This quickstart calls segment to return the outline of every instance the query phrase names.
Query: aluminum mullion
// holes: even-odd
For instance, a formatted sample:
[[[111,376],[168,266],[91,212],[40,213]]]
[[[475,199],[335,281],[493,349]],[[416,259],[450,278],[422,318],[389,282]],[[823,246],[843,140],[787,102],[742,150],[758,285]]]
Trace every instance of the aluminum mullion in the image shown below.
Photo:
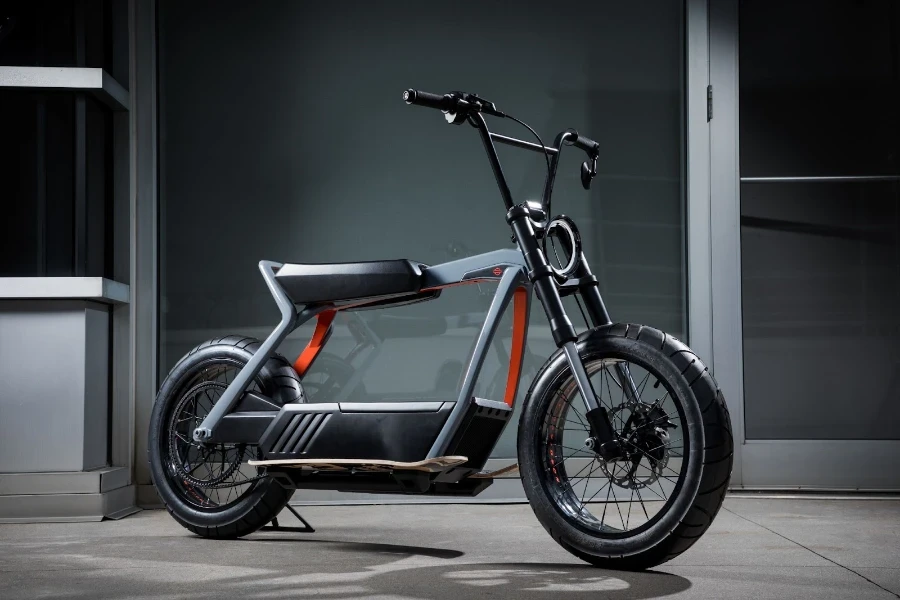
[[[81,92],[75,94],[75,137],[74,160],[74,203],[73,236],[74,246],[73,275],[77,277],[83,277],[88,275],[87,240],[87,172],[86,156],[87,152],[86,113],[86,96]]]

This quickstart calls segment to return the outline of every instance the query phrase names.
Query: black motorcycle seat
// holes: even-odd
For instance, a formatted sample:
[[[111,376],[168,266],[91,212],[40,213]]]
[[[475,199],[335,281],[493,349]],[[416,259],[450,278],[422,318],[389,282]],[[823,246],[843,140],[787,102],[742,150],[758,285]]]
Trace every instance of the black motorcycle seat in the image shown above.
[[[322,264],[285,264],[276,272],[276,279],[295,304],[303,304],[398,295],[419,292],[422,285],[422,270],[427,265],[405,259],[392,260]]]

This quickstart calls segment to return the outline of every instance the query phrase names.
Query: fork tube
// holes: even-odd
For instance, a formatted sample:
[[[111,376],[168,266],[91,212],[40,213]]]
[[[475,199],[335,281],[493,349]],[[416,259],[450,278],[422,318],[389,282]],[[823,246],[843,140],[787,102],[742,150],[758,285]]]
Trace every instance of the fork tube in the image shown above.
[[[563,350],[587,409],[586,416],[591,428],[591,433],[598,443],[598,453],[609,460],[617,455],[618,446],[615,440],[616,436],[607,411],[601,404],[595,393],[576,345],[577,336],[574,328],[566,313],[554,279],[553,271],[537,242],[531,222],[528,209],[523,206],[516,206],[508,212],[507,217],[523,255],[537,295],[549,320],[553,337],[557,347]]]
[[[516,206],[507,213],[507,218],[522,253],[537,295],[549,320],[554,341],[559,348],[566,342],[576,341],[577,336],[575,330],[565,311],[559,292],[553,277],[553,272],[537,242],[528,209],[523,206]]]
[[[580,258],[578,269],[574,276],[578,278],[584,278],[592,281],[581,286],[579,292],[584,300],[589,315],[594,327],[598,327],[611,324],[611,319],[600,294],[598,282],[593,278],[588,264],[583,254]],[[639,399],[639,394],[627,364],[620,363],[615,366],[616,375],[623,390],[631,403],[636,403]]]
[[[579,258],[579,265],[574,275],[575,278],[583,279],[588,282],[579,287],[579,292],[585,302],[586,307],[592,323],[593,327],[599,327],[605,325],[611,324],[612,321],[603,301],[599,289],[599,282],[594,278],[583,252]]]

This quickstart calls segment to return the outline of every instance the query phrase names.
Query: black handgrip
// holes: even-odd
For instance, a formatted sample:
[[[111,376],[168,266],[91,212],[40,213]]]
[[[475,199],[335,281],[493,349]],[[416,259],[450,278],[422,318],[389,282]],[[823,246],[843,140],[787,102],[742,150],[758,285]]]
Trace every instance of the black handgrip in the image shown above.
[[[571,144],[592,155],[596,155],[599,151],[600,145],[596,142],[580,135],[577,135],[576,139]]]
[[[440,95],[419,91],[413,89],[409,89],[403,92],[403,100],[408,104],[414,104],[444,111],[451,112],[454,107],[456,99],[452,96],[448,95]]]

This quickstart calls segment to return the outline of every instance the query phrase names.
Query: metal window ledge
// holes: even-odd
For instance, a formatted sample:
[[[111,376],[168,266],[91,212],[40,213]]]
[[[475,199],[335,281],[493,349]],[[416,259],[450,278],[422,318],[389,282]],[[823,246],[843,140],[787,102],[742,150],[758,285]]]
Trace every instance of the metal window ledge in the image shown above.
[[[92,92],[95,97],[114,111],[129,111],[129,92],[108,73],[100,68],[66,67],[14,67],[0,67],[0,87],[5,88],[59,90],[82,90]]]
[[[0,277],[0,300],[44,299],[89,300],[111,304],[127,304],[129,300],[129,285],[99,277]]]
[[[57,494],[0,496],[0,523],[88,522],[106,519],[119,519],[139,511],[135,504],[135,485],[129,485],[106,492],[83,494]]]
[[[130,483],[129,469],[122,467],[106,467],[92,471],[76,472],[13,473],[0,473],[0,523],[101,521],[105,518],[117,519],[139,511],[135,504],[135,486]]]
[[[90,494],[105,493],[129,485],[129,470],[124,467],[108,467],[90,471],[74,472],[14,473],[8,473],[0,474],[0,496],[72,494]]]

